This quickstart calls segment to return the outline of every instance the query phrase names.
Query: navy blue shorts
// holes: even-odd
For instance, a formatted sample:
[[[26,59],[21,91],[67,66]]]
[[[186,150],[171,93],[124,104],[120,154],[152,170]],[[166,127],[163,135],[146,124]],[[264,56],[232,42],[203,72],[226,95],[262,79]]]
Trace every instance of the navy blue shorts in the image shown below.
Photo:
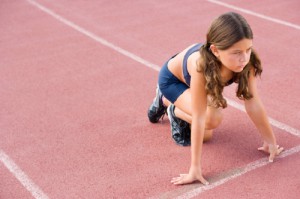
[[[164,97],[173,103],[174,103],[183,92],[189,88],[185,83],[181,81],[169,71],[168,66],[168,60],[163,66],[160,71],[159,73],[158,84],[161,91]]]

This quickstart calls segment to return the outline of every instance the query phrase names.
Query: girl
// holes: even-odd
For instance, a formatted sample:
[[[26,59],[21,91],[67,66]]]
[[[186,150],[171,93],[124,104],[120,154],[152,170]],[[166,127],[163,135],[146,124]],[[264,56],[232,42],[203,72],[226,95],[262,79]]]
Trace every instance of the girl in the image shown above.
[[[191,46],[169,59],[162,68],[159,75],[158,87],[156,91],[156,96],[148,111],[149,120],[154,123],[156,122],[167,112],[170,121],[172,134],[176,142],[181,145],[189,145],[189,132],[191,132],[191,165],[188,174],[184,174],[172,179],[172,184],[185,184],[199,181],[204,184],[208,184],[208,181],[203,177],[201,169],[201,155],[204,136],[211,136],[212,130],[218,126],[222,120],[222,109],[227,107],[226,101],[222,95],[223,88],[232,83],[237,83],[238,86],[236,94],[238,98],[244,100],[247,113],[257,128],[263,139],[263,146],[258,149],[262,150],[270,154],[269,161],[272,162],[276,155],[280,154],[283,149],[278,146],[267,117],[265,110],[258,93],[256,83],[256,76],[259,76],[262,72],[261,62],[257,54],[252,47],[253,34],[249,24],[241,15],[231,12],[222,15],[213,21],[208,31],[205,44],[195,44]]]

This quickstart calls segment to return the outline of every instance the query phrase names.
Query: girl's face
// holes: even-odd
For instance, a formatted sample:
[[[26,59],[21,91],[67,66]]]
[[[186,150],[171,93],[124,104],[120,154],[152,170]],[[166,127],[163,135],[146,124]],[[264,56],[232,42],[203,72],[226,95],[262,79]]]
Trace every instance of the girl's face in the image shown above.
[[[241,72],[243,69],[248,63],[250,59],[252,44],[252,39],[246,39],[246,38],[239,41],[233,45],[228,49],[224,50],[220,50],[215,47],[211,49],[215,56],[221,61],[222,65],[222,67],[224,67],[234,72]]]

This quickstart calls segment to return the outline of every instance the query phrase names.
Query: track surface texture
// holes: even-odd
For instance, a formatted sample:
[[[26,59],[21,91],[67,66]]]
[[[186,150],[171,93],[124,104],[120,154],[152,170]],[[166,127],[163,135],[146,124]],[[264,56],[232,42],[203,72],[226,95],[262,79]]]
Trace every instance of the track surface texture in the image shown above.
[[[295,199],[300,197],[300,93],[300,29],[299,0],[278,1],[274,0],[258,1],[235,0],[213,1],[181,0],[169,1],[131,1],[37,0],[2,0],[0,6],[0,130],[0,198],[169,198],[221,198],[280,199],[284,198]],[[262,143],[260,136],[243,109],[243,103],[235,97],[236,84],[225,89],[225,95],[230,105],[224,112],[224,121],[215,131],[213,139],[203,146],[203,174],[211,183],[207,187],[199,183],[183,186],[175,186],[170,183],[171,178],[188,171],[190,163],[190,147],[180,147],[171,140],[169,121],[165,118],[162,123],[152,124],[148,121],[146,111],[154,98],[159,68],[169,57],[193,43],[204,41],[206,32],[211,22],[216,16],[229,11],[241,13],[251,25],[254,33],[254,48],[259,52],[264,68],[258,87],[278,142],[286,150],[272,163],[267,162],[267,155],[256,150]]]

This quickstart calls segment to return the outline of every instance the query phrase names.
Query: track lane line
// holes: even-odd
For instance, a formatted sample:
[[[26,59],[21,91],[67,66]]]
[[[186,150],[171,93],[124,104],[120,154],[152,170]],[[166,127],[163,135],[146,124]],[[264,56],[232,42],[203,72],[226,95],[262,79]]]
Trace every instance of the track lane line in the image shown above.
[[[276,120],[272,118],[268,117],[269,121],[272,126],[277,127],[277,128],[287,132],[295,136],[300,137],[300,130],[298,130],[290,126]],[[245,107],[239,103],[229,99],[225,97],[225,100],[226,98],[228,104],[233,107],[243,112],[246,112]]]
[[[17,165],[4,151],[0,149],[0,160],[5,166],[14,176],[31,194],[34,198],[39,199],[49,199],[49,197],[32,181]]]
[[[30,4],[38,8],[49,15],[53,17],[64,24],[74,29],[88,37],[102,44],[103,45],[108,47],[126,56],[144,65],[157,71],[161,70],[160,69],[157,65],[153,64],[142,58],[120,47],[113,44],[106,40],[83,28],[69,20],[68,20],[61,16],[57,14],[53,11],[49,9],[35,1],[31,0],[27,0]]]
[[[297,29],[298,30],[300,30],[300,26],[296,24],[295,24],[285,21],[271,17],[270,17],[266,15],[260,14],[256,12],[249,10],[245,9],[229,4],[216,0],[206,0],[211,3],[212,3],[225,7],[229,8],[245,13],[262,19],[276,23],[282,25]]]

